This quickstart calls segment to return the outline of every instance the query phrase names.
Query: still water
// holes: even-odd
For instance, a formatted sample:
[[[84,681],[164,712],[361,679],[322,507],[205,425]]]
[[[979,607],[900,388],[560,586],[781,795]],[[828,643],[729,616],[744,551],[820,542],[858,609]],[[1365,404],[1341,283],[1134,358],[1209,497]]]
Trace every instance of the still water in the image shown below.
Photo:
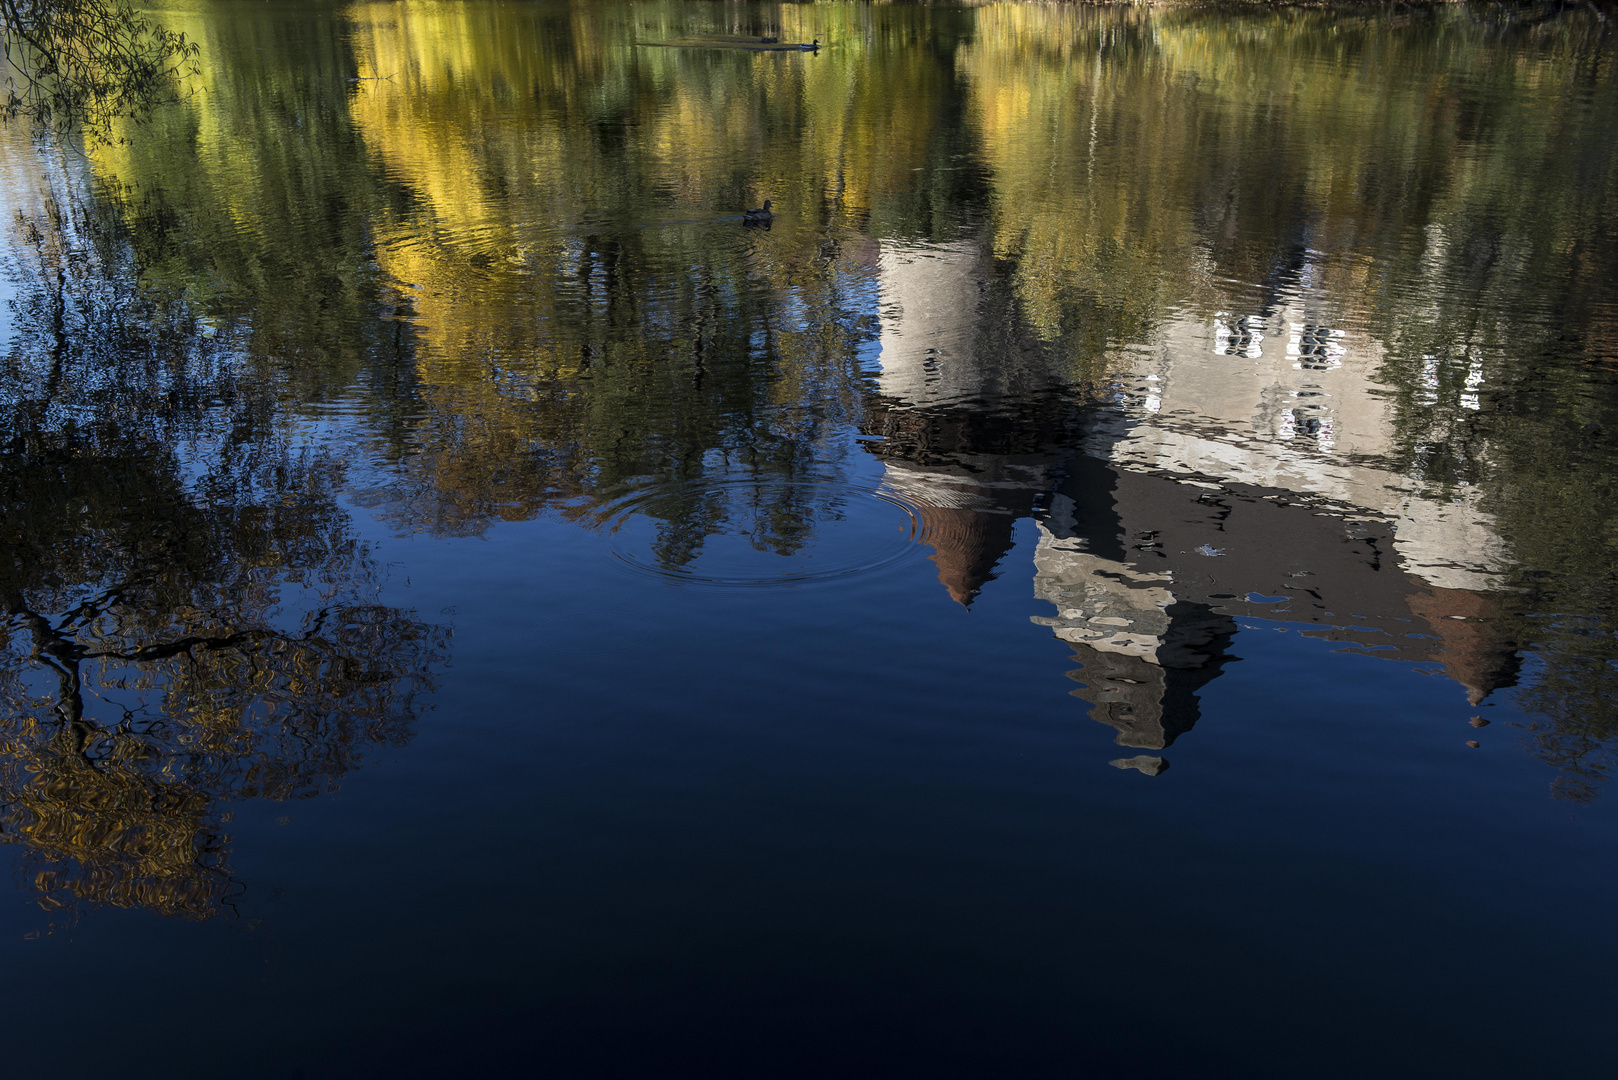
[[[445,1076],[501,1067],[560,1076],[1562,1077],[1606,1072],[1618,955],[1618,815],[1618,89],[1612,29],[1585,10],[1506,20],[1498,7],[1331,11],[1011,4],[219,3],[163,8],[158,18],[202,43],[202,69],[184,100],[102,142],[3,133],[0,174],[8,241],[0,587],[7,637],[0,659],[0,989],[8,1075]],[[823,44],[816,52],[746,49],[759,36]]]

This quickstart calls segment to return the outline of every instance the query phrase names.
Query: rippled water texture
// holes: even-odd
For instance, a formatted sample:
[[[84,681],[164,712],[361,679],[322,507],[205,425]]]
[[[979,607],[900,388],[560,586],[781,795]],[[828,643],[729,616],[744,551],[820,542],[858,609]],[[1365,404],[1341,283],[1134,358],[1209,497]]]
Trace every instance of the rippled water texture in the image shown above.
[[[1618,727],[1618,105],[1613,16],[1594,6],[1322,8],[690,2],[194,3],[154,14],[201,45],[201,71],[182,100],[100,142],[0,129],[8,298],[0,379],[0,859],[8,1076],[612,1076],[1575,1077],[1611,1072]]]

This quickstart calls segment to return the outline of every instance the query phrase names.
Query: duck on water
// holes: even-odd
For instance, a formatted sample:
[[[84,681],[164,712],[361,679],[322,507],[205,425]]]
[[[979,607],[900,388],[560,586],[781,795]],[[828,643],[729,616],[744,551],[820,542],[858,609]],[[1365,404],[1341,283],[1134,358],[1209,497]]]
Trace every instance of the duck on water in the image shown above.
[[[768,224],[775,216],[771,210],[771,200],[766,199],[762,208],[745,210],[743,216],[743,223],[747,225],[753,225]]]

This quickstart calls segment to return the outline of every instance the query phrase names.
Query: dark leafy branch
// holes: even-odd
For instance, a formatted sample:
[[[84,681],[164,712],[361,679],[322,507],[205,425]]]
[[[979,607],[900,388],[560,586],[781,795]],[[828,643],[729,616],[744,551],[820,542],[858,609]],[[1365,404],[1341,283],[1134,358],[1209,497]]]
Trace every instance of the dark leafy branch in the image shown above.
[[[182,32],[172,31],[142,15],[123,0],[0,0],[0,37],[4,46],[3,82],[0,115],[6,120],[25,118],[38,125],[63,130],[80,126],[94,137],[107,138],[112,121],[121,118],[143,119],[155,107],[176,97],[184,78],[197,73],[199,46]]]

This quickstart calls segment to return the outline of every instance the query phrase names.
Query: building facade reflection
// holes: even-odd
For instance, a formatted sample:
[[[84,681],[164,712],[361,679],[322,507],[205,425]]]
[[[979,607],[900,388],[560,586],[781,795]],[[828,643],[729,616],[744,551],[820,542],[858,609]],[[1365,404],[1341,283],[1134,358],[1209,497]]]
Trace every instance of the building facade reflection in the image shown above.
[[[1307,268],[1277,290],[1274,303],[1254,315],[1181,315],[1160,325],[1149,348],[1115,351],[1102,378],[1075,384],[1035,349],[1005,351],[983,331],[994,320],[994,270],[978,246],[960,243],[928,248],[885,248],[881,262],[882,322],[880,368],[866,431],[878,436],[886,485],[918,507],[941,585],[959,602],[969,605],[989,580],[1027,571],[1005,565],[1018,519],[1031,518],[1039,531],[1031,566],[1033,593],[1056,611],[1035,619],[1074,649],[1076,690],[1094,719],[1113,727],[1120,747],[1159,752],[1195,726],[1199,692],[1231,660],[1240,617],[1309,624],[1309,633],[1374,656],[1440,664],[1474,704],[1516,679],[1514,647],[1493,629],[1505,556],[1502,541],[1476,498],[1443,498],[1423,490],[1418,479],[1378,465],[1390,445],[1390,413],[1374,376],[1381,358],[1375,339],[1326,325],[1310,306]],[[1116,764],[1154,774],[1165,767],[1160,758],[1141,754]]]

